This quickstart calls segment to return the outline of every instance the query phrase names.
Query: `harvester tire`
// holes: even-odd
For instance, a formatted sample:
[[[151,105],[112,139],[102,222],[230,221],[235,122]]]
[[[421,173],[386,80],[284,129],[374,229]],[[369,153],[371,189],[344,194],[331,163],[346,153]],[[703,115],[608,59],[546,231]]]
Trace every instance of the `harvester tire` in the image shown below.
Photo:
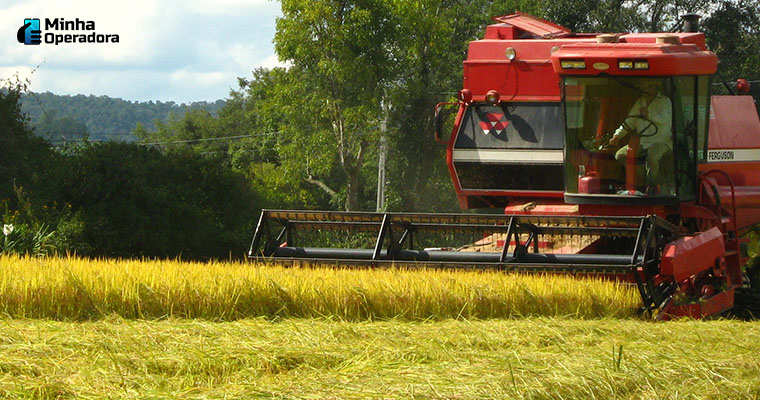
[[[753,320],[760,319],[760,293],[757,292],[756,288],[746,287],[742,287],[735,290],[734,307],[731,314],[736,317],[745,320]]]
[[[760,294],[760,256],[755,256],[748,262],[745,271],[747,277],[749,281],[749,285],[753,290],[756,294]]]

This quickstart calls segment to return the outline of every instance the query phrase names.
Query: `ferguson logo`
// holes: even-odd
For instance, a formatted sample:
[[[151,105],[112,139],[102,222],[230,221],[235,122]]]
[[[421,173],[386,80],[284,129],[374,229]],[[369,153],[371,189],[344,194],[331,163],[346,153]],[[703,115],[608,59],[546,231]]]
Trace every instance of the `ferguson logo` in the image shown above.
[[[726,150],[719,151],[708,151],[708,161],[727,161],[734,160],[734,151]]]

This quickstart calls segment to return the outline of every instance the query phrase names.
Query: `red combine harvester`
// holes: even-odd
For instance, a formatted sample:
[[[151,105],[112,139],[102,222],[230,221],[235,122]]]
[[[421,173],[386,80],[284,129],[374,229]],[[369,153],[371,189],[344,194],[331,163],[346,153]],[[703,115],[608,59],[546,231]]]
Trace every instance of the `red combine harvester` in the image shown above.
[[[253,260],[328,264],[393,265],[468,268],[544,273],[599,274],[636,284],[642,297],[643,309],[662,319],[684,316],[699,318],[716,315],[735,307],[757,311],[760,306],[760,268],[747,268],[746,240],[741,236],[760,221],[760,122],[751,96],[710,96],[711,76],[717,71],[717,57],[706,48],[704,34],[698,32],[696,15],[684,16],[684,33],[576,34],[549,22],[519,13],[495,18],[496,23],[487,27],[484,39],[471,42],[464,66],[464,84],[456,103],[440,103],[436,108],[436,139],[447,144],[447,163],[462,209],[490,208],[504,210],[503,214],[469,214],[383,213],[263,210],[248,255]],[[476,232],[493,246],[472,252],[439,247],[420,249],[420,235],[431,232],[437,239],[463,232]],[[353,248],[306,247],[296,246],[312,232],[348,232],[355,238],[371,234],[369,246]],[[441,139],[443,107],[456,106],[457,112],[449,140]]]

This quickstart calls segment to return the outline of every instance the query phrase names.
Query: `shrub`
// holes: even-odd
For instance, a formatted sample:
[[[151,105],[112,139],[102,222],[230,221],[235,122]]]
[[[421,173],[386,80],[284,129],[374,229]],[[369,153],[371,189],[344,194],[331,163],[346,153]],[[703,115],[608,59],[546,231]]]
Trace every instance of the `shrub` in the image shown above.
[[[90,248],[78,249],[81,255],[117,257],[181,257],[189,259],[223,258],[243,255],[251,234],[251,229],[256,212],[253,193],[242,175],[227,169],[210,159],[189,151],[162,152],[154,148],[124,143],[108,142],[86,146],[70,156],[69,175],[60,182],[60,197],[63,202],[71,204],[73,210],[81,219],[83,240]]]

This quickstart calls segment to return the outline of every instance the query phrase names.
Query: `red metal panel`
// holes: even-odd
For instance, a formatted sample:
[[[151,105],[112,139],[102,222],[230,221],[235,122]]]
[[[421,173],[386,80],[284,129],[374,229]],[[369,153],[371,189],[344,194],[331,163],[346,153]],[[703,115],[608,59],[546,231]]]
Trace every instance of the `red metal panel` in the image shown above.
[[[699,319],[710,316],[718,315],[723,312],[733,307],[734,303],[734,289],[731,288],[706,299],[702,299],[698,302],[674,306],[672,302],[662,310],[658,316],[658,320],[670,320],[674,318],[686,317],[690,318]]]
[[[476,101],[482,101],[486,93],[493,89],[499,91],[505,101],[560,101],[559,76],[554,72],[550,59],[552,49],[567,44],[583,42],[591,42],[595,39],[577,38],[571,39],[545,40],[480,40],[471,42],[469,46],[468,57],[464,64],[464,82],[463,87],[471,90]],[[505,52],[508,47],[514,48],[516,54],[515,59],[511,61],[506,58]]]
[[[580,43],[595,43],[595,39],[591,38],[564,38],[566,39],[548,40],[480,40],[474,41],[469,43],[467,62],[485,61],[492,62],[508,62],[505,52],[507,48],[511,48],[515,50],[515,61],[550,62],[551,48]]]
[[[486,31],[484,39],[499,39],[503,40],[516,38],[518,36],[516,33],[516,28],[507,24],[494,24],[486,27]]]
[[[734,182],[736,186],[760,186],[760,162],[722,162],[720,163],[701,163],[697,166],[700,172],[716,169],[723,171],[729,174]],[[719,183],[723,185],[729,184],[719,179]]]
[[[561,74],[584,75],[597,75],[601,73],[624,76],[656,76],[679,75],[697,75],[712,74],[717,71],[717,58],[714,53],[700,50],[696,45],[687,44],[681,45],[645,43],[639,44],[611,43],[609,44],[574,44],[562,46],[551,58],[555,72]],[[620,70],[617,63],[622,59],[648,60],[649,70]],[[584,60],[587,68],[565,70],[561,68],[560,60]],[[598,70],[592,66],[596,64],[607,64],[606,68]]]
[[[712,96],[711,103],[709,142],[708,147],[714,149],[760,148],[760,122],[752,96]]]
[[[663,205],[645,206],[641,206],[627,205],[623,206],[617,205],[591,204],[582,204],[578,206],[580,215],[599,216],[633,216],[656,215],[664,218],[677,212],[677,209],[670,208]]]
[[[713,267],[717,258],[722,256],[725,252],[725,247],[723,239],[723,234],[716,226],[707,231],[692,237],[684,237],[668,244],[664,247],[661,263],[661,275],[666,276],[672,276],[677,283],[681,281]]]
[[[674,33],[667,33],[668,36],[678,36],[680,43],[687,44],[695,44],[702,50],[707,50],[705,42],[705,37],[704,33],[672,32]],[[664,35],[663,33],[634,33],[632,34],[625,34],[619,37],[620,42],[625,43],[655,43],[656,39]]]
[[[738,215],[737,218],[737,229],[739,230],[740,234],[757,225],[760,224],[760,208],[744,208],[737,210]]]
[[[548,38],[566,36],[570,34],[570,29],[561,26],[523,13],[517,12],[518,13],[493,18],[494,21],[508,24],[519,28],[524,31],[539,37]]]
[[[464,88],[472,90],[474,101],[483,101],[486,93],[490,90],[496,90],[501,94],[502,101],[518,101],[517,97],[525,98],[526,96],[535,100],[552,101],[560,101],[559,78],[554,72],[550,63],[546,61],[541,63],[515,62],[465,62],[466,74],[464,78]]]
[[[737,208],[760,208],[760,186],[739,186],[735,188],[735,204]],[[730,207],[732,195],[730,187],[720,186],[718,188],[719,195],[723,205]]]

